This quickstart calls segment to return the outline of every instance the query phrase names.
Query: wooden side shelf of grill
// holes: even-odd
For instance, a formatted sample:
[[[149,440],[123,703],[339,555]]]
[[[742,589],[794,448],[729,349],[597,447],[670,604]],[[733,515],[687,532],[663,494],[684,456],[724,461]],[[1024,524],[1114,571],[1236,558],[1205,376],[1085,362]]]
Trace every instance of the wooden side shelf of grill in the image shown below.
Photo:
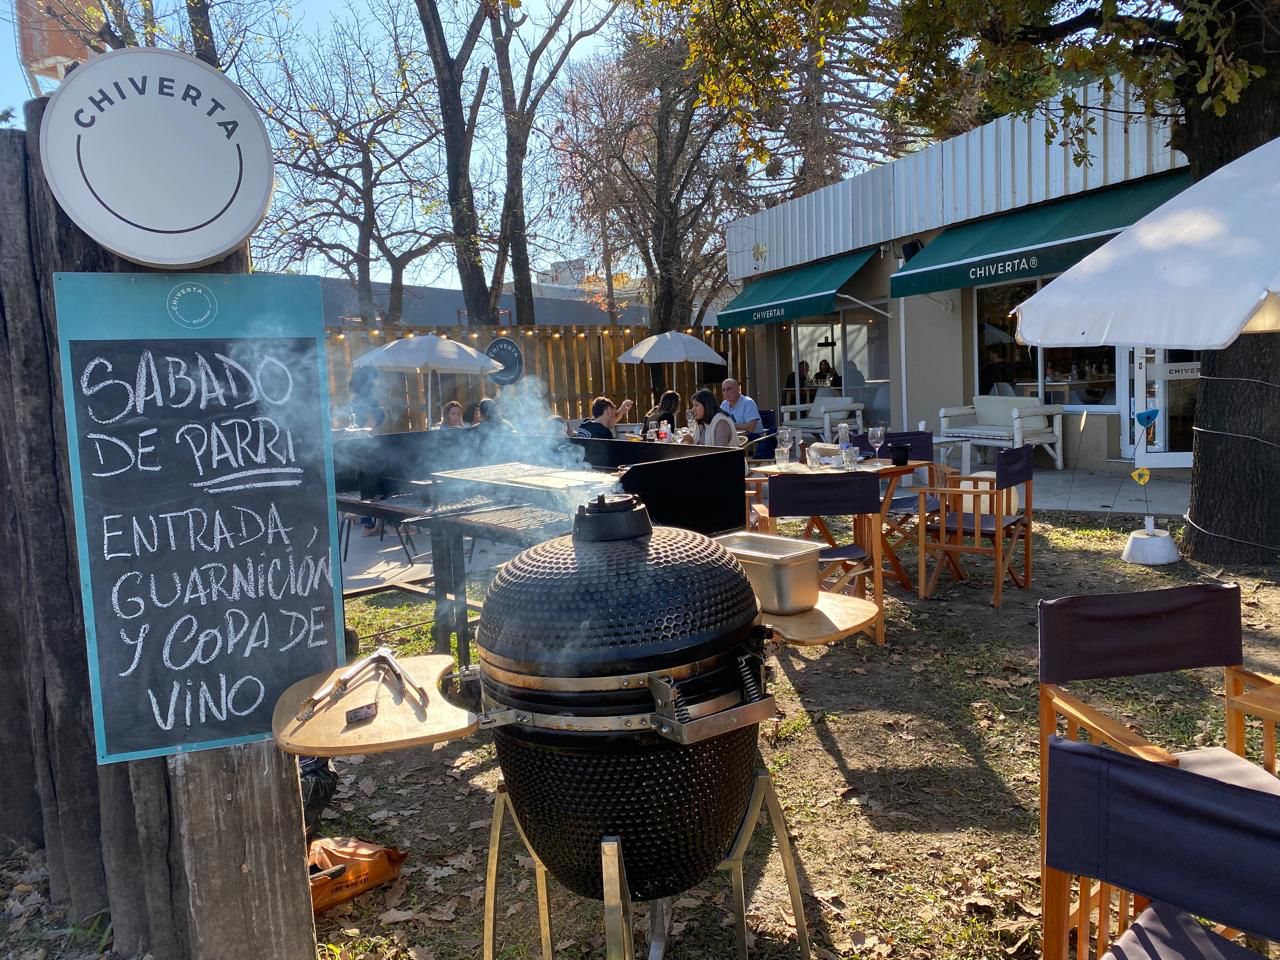
[[[289,753],[312,756],[336,756],[385,752],[441,742],[471,735],[479,728],[476,715],[447,701],[439,690],[442,677],[454,669],[453,657],[443,655],[408,657],[398,662],[429,694],[425,706],[412,693],[406,697],[394,680],[375,670],[360,674],[345,695],[320,704],[311,716],[299,721],[297,714],[304,700],[345,672],[346,666],[318,674],[292,685],[281,696],[273,712],[273,735],[280,748]],[[348,722],[347,711],[377,702],[376,715],[364,721]]]
[[[825,591],[821,591],[815,608],[803,613],[791,615],[764,614],[763,619],[773,628],[776,639],[799,646],[828,645],[859,631],[873,623],[879,614],[879,608],[871,600]]]

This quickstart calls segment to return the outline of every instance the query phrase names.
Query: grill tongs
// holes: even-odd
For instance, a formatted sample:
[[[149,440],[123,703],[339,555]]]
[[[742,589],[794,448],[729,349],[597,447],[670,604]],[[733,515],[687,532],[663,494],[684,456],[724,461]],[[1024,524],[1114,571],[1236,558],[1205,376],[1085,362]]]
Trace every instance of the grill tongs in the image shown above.
[[[296,719],[303,722],[314,716],[318,708],[327,701],[341,699],[349,690],[356,679],[370,669],[380,673],[379,680],[388,675],[398,684],[400,695],[405,697],[410,690],[416,694],[422,707],[426,707],[429,699],[427,690],[415,681],[396,659],[393,651],[384,645],[369,656],[357,661],[331,682],[301,702]],[[352,721],[371,718],[376,712],[376,699],[367,717],[347,718]]]

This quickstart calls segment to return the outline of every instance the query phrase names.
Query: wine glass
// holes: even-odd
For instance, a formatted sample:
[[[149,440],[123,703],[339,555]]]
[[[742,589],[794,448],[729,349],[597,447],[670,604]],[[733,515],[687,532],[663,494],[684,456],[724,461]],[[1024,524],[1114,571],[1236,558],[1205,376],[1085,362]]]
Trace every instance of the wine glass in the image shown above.
[[[883,427],[876,426],[869,429],[868,434],[868,441],[875,451],[875,458],[878,464],[880,459],[879,452],[885,441],[885,431]]]
[[[694,412],[690,409],[685,411],[686,420],[688,431],[692,434],[693,432],[696,418]]]

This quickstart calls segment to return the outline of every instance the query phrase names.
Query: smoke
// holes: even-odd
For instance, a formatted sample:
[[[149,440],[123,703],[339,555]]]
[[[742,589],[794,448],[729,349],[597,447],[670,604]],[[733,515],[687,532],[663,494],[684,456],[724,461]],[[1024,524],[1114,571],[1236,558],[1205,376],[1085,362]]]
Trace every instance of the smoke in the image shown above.
[[[619,481],[610,474],[593,471],[586,462],[583,447],[569,440],[565,421],[555,415],[545,381],[529,375],[494,396],[498,420],[460,429],[433,429],[427,437],[418,432],[383,439],[391,462],[383,466],[393,477],[426,481],[444,472],[475,471],[474,475],[455,479],[449,488],[439,491],[438,503],[481,495],[527,503],[572,515],[578,507],[601,493],[622,493]],[[483,481],[521,482],[522,486],[501,486]]]

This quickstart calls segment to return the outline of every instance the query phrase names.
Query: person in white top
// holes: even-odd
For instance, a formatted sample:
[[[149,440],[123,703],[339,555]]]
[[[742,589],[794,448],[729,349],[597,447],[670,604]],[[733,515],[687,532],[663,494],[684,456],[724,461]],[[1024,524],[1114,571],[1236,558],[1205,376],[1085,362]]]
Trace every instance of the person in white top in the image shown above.
[[[684,441],[707,446],[737,447],[737,433],[733,420],[725,413],[717,409],[715,395],[709,390],[703,389],[695,393],[690,400],[690,408],[695,418],[693,434]]]
[[[719,409],[730,416],[738,428],[749,434],[760,431],[761,419],[758,407],[753,399],[743,394],[739,383],[734,379],[725,379],[722,384],[723,401],[720,405]]]

